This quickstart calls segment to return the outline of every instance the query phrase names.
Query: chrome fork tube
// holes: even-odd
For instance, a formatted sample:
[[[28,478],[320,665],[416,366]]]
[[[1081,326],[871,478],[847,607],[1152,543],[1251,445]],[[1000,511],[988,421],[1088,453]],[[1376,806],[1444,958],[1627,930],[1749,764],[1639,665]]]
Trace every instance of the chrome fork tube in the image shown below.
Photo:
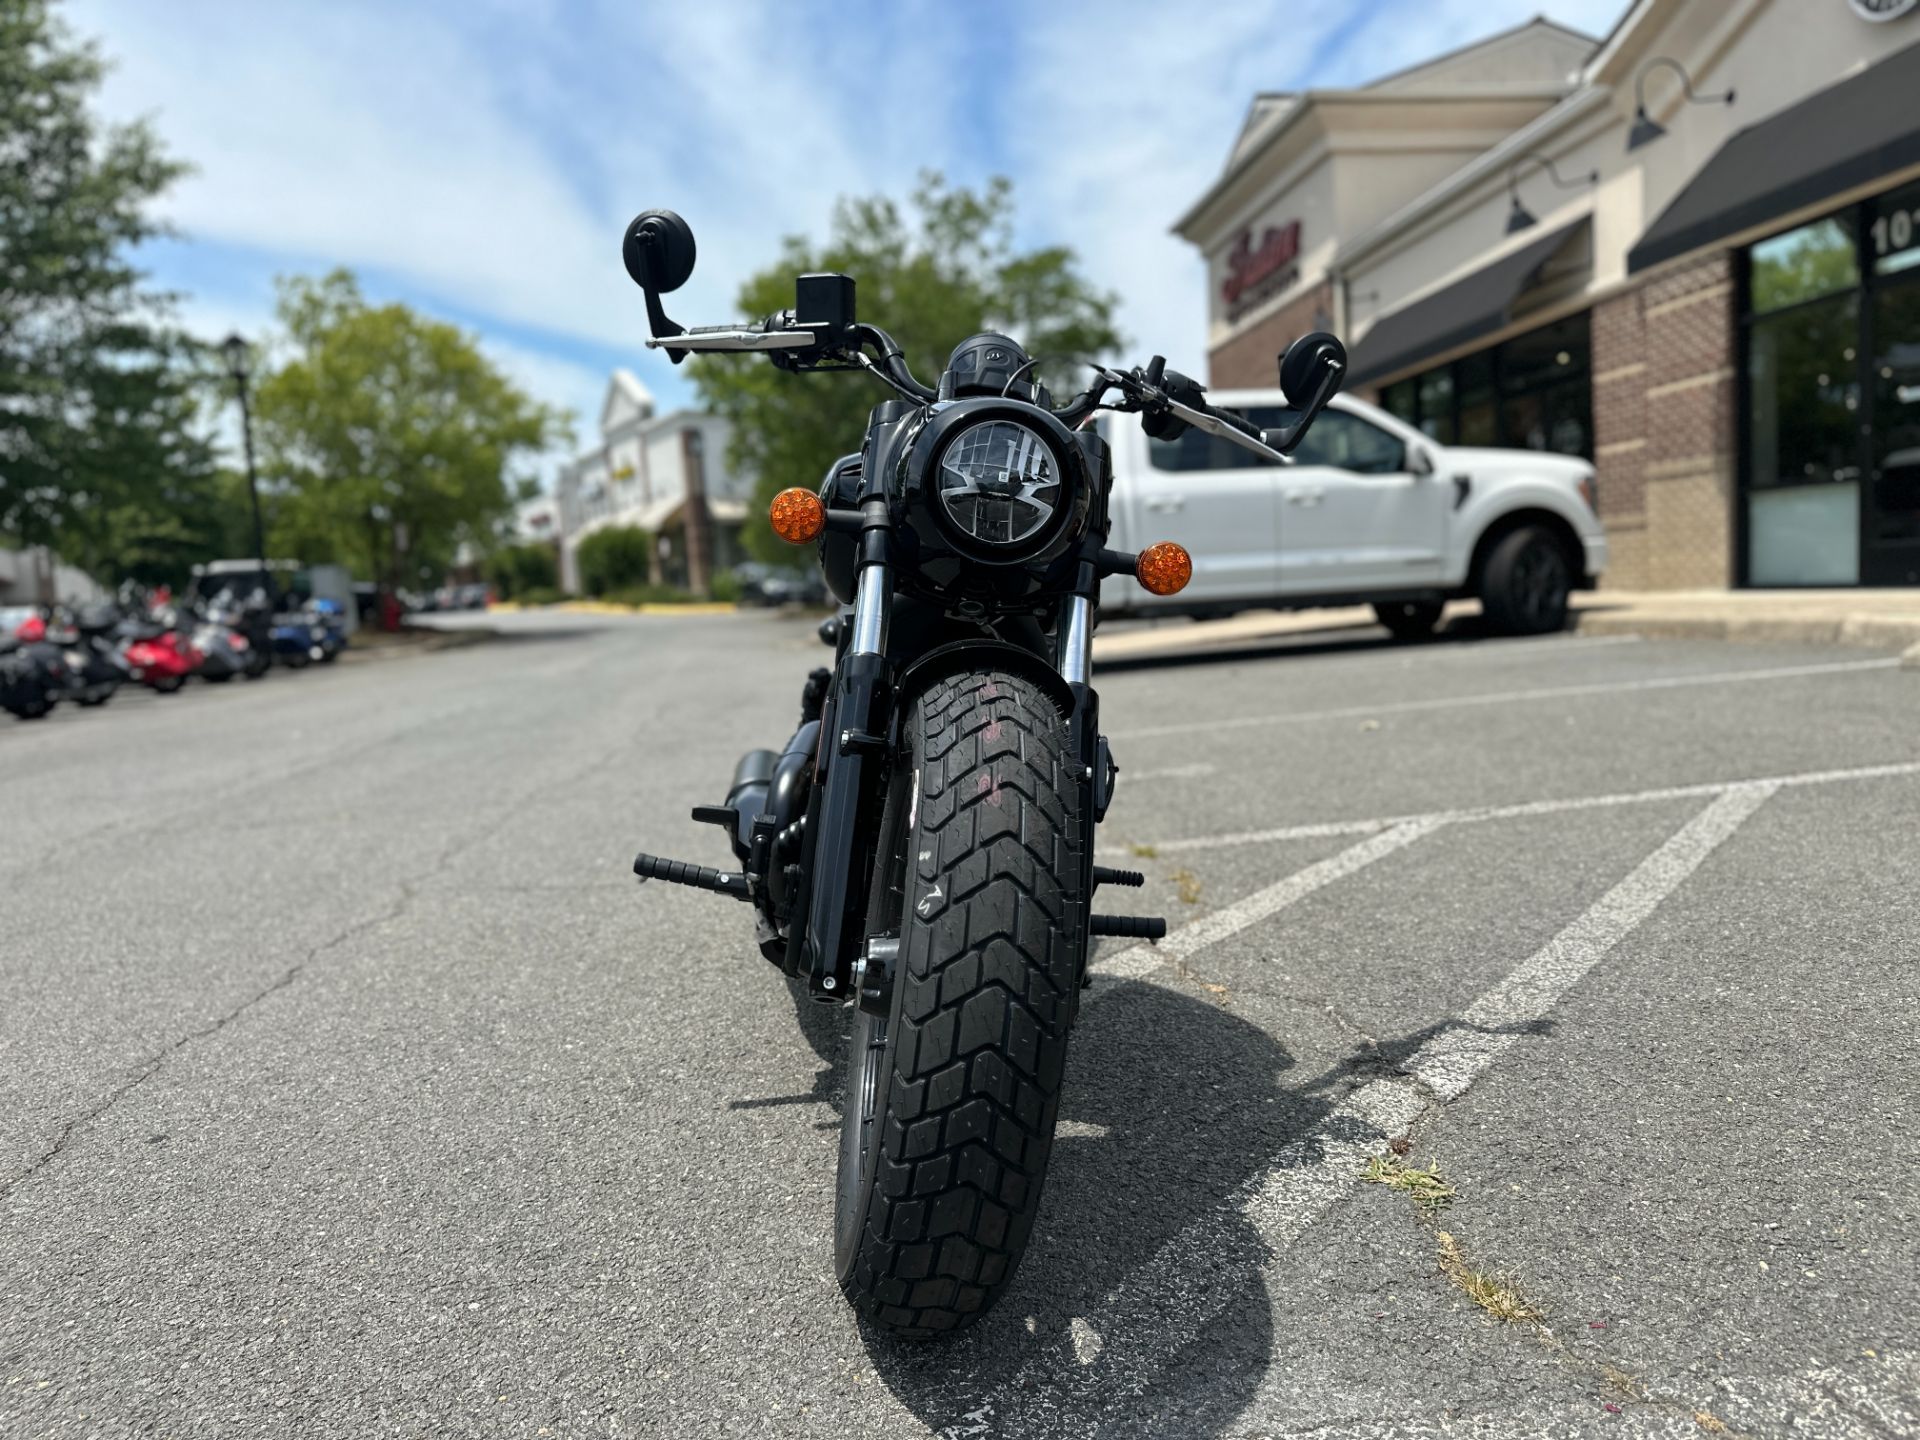
[[[1059,674],[1069,684],[1090,684],[1091,662],[1091,636],[1093,617],[1093,602],[1085,596],[1075,595],[1068,598],[1062,621],[1062,635],[1059,651]]]
[[[860,570],[856,588],[850,652],[856,654],[883,654],[886,648],[888,620],[890,615],[891,581],[888,567],[881,564],[868,564]]]

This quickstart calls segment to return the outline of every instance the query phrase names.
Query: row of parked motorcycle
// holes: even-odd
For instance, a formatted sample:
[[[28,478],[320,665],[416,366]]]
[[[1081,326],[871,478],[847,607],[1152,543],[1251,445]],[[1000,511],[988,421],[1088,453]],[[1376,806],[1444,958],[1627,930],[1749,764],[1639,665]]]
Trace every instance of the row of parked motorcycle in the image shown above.
[[[22,720],[40,719],[64,701],[90,708],[107,704],[125,683],[141,684],[164,696],[179,692],[194,677],[212,683],[259,679],[276,666],[295,670],[335,660],[348,643],[341,606],[324,598],[291,605],[278,604],[257,587],[244,595],[227,588],[191,603],[177,603],[168,591],[126,586],[115,599],[81,606],[0,608],[0,706]]]

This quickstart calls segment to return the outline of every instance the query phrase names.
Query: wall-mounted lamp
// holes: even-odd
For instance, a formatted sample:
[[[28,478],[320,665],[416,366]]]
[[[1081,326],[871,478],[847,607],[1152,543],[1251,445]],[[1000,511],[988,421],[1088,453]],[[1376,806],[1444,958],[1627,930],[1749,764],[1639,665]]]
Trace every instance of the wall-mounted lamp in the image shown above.
[[[1694,93],[1690,76],[1684,66],[1671,58],[1660,56],[1648,60],[1639,68],[1635,78],[1636,111],[1625,149],[1631,152],[1666,135],[1667,129],[1652,119],[1647,110],[1644,93],[1645,80],[1651,70],[1663,66],[1672,69],[1680,78],[1683,95],[1687,103],[1700,104],[1723,103],[1732,105],[1737,94],[1732,88],[1719,95],[1698,96]]]
[[[1545,170],[1557,186],[1563,189],[1577,189],[1581,184],[1596,185],[1600,177],[1597,169],[1582,177],[1569,181],[1561,176],[1550,159],[1534,151],[1518,158],[1509,169],[1508,176],[1510,199],[1510,210],[1506,225],[1506,233],[1510,235],[1538,224],[1536,217],[1521,203],[1517,189],[1519,171],[1529,160]]]

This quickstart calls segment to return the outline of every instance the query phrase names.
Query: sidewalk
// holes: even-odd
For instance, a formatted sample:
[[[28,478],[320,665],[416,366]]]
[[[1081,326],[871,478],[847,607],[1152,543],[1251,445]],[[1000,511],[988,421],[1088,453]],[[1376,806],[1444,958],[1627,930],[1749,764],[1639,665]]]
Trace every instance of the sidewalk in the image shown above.
[[[1574,596],[1578,632],[1593,635],[1632,634],[1731,641],[1853,645],[1904,650],[1907,667],[1920,669],[1920,589],[1836,589],[1784,591],[1598,591]],[[1096,659],[1113,660],[1193,651],[1375,624],[1369,607],[1290,612],[1258,611],[1216,621],[1167,620],[1108,633],[1095,641]],[[1456,625],[1479,614],[1477,601],[1450,603],[1442,626]]]

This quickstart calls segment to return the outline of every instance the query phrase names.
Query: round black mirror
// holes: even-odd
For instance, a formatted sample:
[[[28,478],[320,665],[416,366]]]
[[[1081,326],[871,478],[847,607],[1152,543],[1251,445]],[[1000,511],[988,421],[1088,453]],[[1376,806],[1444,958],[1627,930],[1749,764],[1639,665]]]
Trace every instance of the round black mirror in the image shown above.
[[[645,289],[662,293],[676,290],[686,282],[694,268],[696,253],[694,236],[686,221],[676,213],[666,210],[641,211],[627,227],[623,241],[622,254],[626,270],[635,283]]]
[[[1328,369],[1338,367],[1339,373],[1344,375],[1347,359],[1344,347],[1334,335],[1326,332],[1312,332],[1297,339],[1290,345],[1280,361],[1279,374],[1280,387],[1292,407],[1304,408],[1319,388]]]

